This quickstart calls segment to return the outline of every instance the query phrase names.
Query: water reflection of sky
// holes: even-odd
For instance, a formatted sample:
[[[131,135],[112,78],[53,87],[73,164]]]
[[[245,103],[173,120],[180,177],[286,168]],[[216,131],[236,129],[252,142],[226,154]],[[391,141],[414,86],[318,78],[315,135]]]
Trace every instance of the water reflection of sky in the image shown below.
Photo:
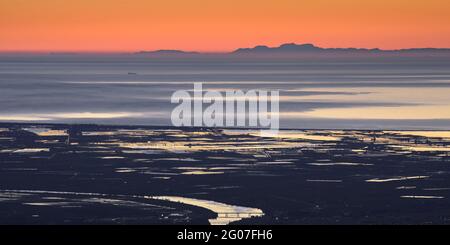
[[[343,102],[354,103],[354,106],[345,108],[344,107],[330,108],[317,108],[306,112],[288,113],[284,116],[341,119],[408,119],[412,120],[417,119],[450,119],[450,88],[423,88],[411,87],[403,88],[373,87],[371,88],[316,88],[313,92],[326,92],[329,94],[323,95],[311,95],[301,96],[300,99],[307,102],[330,102],[341,103]],[[377,103],[387,103],[383,106],[377,105]],[[370,107],[368,103],[374,103]],[[395,103],[401,104],[403,105],[395,105]]]
[[[280,90],[281,127],[294,128],[370,128],[403,129],[449,129],[450,121],[450,62],[417,61],[389,62],[362,62],[358,63],[332,62],[286,62],[274,63],[257,61],[247,62],[217,61],[164,62],[150,61],[134,57],[79,57],[0,57],[0,121],[55,122],[121,124],[170,125],[170,113],[175,105],[170,103],[170,98],[173,92],[179,89],[193,90],[193,82],[203,82],[205,89],[218,91],[259,89]]]

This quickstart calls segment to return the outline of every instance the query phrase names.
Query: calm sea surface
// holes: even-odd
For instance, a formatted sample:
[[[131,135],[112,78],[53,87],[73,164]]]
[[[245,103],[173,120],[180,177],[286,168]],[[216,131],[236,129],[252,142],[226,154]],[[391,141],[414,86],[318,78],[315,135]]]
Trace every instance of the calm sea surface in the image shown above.
[[[234,89],[267,89],[280,91],[281,126],[285,128],[412,129],[450,129],[450,60],[416,59],[390,60],[317,61],[289,61],[243,60],[219,58],[161,59],[137,55],[4,55],[0,56],[0,121],[93,123],[116,124],[170,125],[170,114],[175,105],[169,102],[173,92],[180,89],[193,90],[193,82],[202,82],[205,89],[223,91]]]

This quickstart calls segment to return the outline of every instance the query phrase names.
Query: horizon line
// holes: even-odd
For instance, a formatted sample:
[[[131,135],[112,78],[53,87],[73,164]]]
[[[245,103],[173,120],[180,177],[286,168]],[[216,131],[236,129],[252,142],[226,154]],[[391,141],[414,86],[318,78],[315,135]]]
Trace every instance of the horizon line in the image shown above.
[[[307,43],[285,42],[280,44],[277,46],[270,46],[262,44],[259,44],[248,47],[239,47],[229,50],[206,51],[196,50],[186,50],[174,48],[147,49],[125,50],[92,50],[88,49],[82,50],[42,50],[34,49],[27,50],[23,49],[19,50],[0,50],[0,54],[66,54],[129,54],[133,54],[141,52],[147,52],[170,51],[178,51],[187,53],[200,54],[229,54],[239,49],[251,49],[260,46],[265,46],[271,48],[277,48],[285,44],[293,44],[300,45],[311,44],[318,48],[327,49],[361,49],[387,51],[397,51],[415,49],[450,49],[450,47],[434,47],[430,46],[424,47],[408,47],[396,49],[383,49],[375,47],[338,47],[336,46],[332,47],[328,47],[316,46],[315,44],[306,42]]]

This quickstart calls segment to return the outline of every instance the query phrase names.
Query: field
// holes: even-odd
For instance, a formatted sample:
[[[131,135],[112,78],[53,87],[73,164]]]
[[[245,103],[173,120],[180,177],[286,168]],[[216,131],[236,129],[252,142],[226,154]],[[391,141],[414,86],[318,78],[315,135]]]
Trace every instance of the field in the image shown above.
[[[0,224],[446,224],[450,223],[450,134],[444,131],[373,131],[351,130],[281,130],[277,137],[262,137],[257,130],[158,127],[4,123],[0,125]]]

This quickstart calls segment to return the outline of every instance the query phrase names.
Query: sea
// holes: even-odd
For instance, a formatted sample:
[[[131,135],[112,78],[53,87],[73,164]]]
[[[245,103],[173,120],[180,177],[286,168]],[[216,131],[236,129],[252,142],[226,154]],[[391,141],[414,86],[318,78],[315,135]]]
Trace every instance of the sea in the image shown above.
[[[0,54],[0,122],[63,123],[171,126],[171,111],[177,104],[171,102],[171,97],[176,90],[192,91],[194,83],[202,83],[205,91],[249,90],[253,89],[279,91],[280,105],[280,127],[298,129],[388,129],[411,130],[450,130],[450,58],[416,57],[389,58],[321,59],[294,59],[248,58],[214,55],[194,57],[163,57],[140,54]]]

